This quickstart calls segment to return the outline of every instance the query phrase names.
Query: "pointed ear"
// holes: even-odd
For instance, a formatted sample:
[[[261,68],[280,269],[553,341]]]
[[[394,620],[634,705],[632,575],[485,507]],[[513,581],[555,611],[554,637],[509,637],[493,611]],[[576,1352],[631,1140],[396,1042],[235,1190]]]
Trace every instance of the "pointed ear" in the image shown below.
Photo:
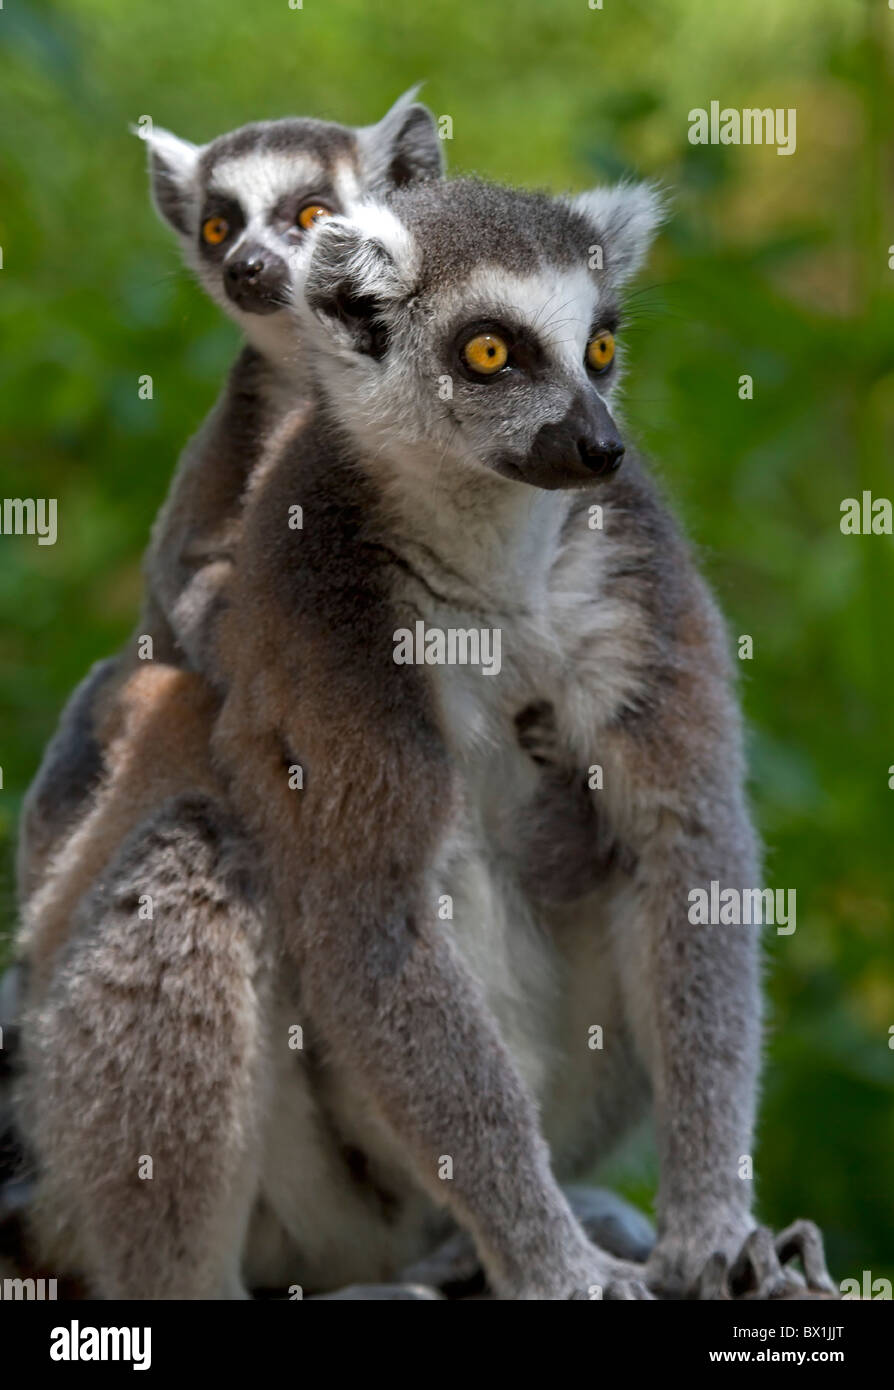
[[[182,235],[191,235],[189,215],[193,197],[194,184],[201,148],[160,128],[153,128],[148,134],[134,131],[144,139],[149,151],[150,184],[154,202],[159,214]]]
[[[413,247],[405,230],[389,210],[372,205],[359,209],[354,218],[334,217],[321,222],[314,234],[315,243],[303,286],[304,301],[337,345],[351,353],[361,353],[379,360],[386,354],[389,341],[387,311],[412,291]]]
[[[605,270],[612,281],[620,284],[632,277],[644,262],[657,229],[666,218],[666,197],[656,184],[629,182],[591,190],[569,200],[573,208],[587,218],[594,227],[599,244],[603,247]]]
[[[419,87],[414,87],[404,94],[377,124],[361,129],[358,133],[362,161],[368,189],[378,194],[421,179],[440,177],[444,171],[443,143],[438,137],[433,116],[426,107],[415,100]]]

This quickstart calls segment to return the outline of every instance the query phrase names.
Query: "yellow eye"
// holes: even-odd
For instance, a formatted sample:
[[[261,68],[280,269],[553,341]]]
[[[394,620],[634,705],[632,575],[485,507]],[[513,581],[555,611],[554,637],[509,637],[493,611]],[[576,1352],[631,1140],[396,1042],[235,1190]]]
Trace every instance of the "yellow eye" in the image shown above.
[[[467,366],[477,374],[486,376],[493,375],[504,367],[508,359],[509,351],[506,342],[495,334],[483,333],[470,338],[463,348],[463,357]]]
[[[591,370],[598,373],[605,370],[612,363],[615,353],[615,341],[612,332],[604,331],[591,340],[588,346],[586,356],[587,364]]]
[[[205,221],[202,228],[202,234],[205,241],[212,245],[218,245],[227,237],[229,230],[229,225],[223,217],[212,217]]]
[[[324,205],[317,203],[309,203],[298,212],[297,223],[302,229],[308,230],[318,221],[333,215],[331,209]]]

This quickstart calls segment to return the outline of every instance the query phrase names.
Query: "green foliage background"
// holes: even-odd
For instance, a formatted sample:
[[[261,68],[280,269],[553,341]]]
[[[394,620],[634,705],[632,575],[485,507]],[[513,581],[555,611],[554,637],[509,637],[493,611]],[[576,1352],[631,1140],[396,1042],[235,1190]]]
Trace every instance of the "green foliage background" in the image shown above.
[[[766,883],[798,889],[798,932],[767,941],[771,1024],[756,1169],[762,1214],[774,1224],[808,1213],[824,1225],[835,1273],[893,1273],[894,1084],[892,939],[894,742],[891,537],[843,537],[837,524],[843,497],[894,494],[890,465],[894,406],[894,351],[891,58],[894,15],[881,0],[605,0],[601,11],[580,0],[389,0],[265,0],[5,2],[0,15],[0,335],[0,494],[58,497],[61,532],[53,549],[25,537],[0,537],[0,741],[4,927],[13,927],[12,849],[18,805],[67,694],[91,662],[123,641],[138,609],[141,551],[181,446],[212,401],[236,344],[235,333],[180,269],[174,244],[148,207],[143,150],[127,128],[142,115],[200,142],[250,119],[308,112],[358,124],[376,119],[401,91],[422,78],[431,108],[452,116],[451,169],[556,189],[577,189],[631,170],[660,177],[675,191],[675,214],[634,299],[627,415],[672,492],[737,633],[754,637],[754,660],[742,664],[756,810],[768,847]],[[797,108],[797,152],[687,144],[688,110],[721,105]],[[641,1165],[627,1189],[648,1200],[653,1174]],[[154,376],[155,400],[137,399],[139,374]],[[739,374],[754,376],[754,401],[738,400]]]

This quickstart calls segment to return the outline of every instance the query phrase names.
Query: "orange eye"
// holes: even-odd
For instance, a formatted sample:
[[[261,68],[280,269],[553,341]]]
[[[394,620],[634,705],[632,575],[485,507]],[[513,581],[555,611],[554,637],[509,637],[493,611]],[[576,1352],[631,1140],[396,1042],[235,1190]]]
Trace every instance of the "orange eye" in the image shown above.
[[[593,371],[597,373],[605,370],[612,363],[615,353],[615,341],[612,332],[605,331],[593,338],[587,348],[586,358],[588,367]]]
[[[296,224],[305,230],[310,229],[316,222],[333,215],[331,209],[319,203],[309,203],[299,211]]]
[[[212,217],[205,221],[202,228],[202,235],[207,244],[218,245],[227,237],[229,230],[229,225],[223,217]]]
[[[485,376],[493,375],[504,367],[508,359],[509,351],[506,342],[499,336],[489,333],[477,334],[467,341],[463,348],[463,357],[466,364],[473,372]]]

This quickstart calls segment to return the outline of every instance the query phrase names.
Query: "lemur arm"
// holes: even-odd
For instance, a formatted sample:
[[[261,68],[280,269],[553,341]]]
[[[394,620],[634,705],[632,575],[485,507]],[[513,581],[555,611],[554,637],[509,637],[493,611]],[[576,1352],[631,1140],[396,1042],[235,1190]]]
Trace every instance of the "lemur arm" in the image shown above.
[[[758,854],[744,799],[744,761],[725,630],[707,590],[682,557],[673,561],[687,569],[679,574],[678,599],[664,613],[636,704],[619,710],[595,737],[590,761],[603,765],[604,789],[594,793],[622,850],[628,885],[621,894],[625,922],[616,946],[628,1016],[651,1079],[659,1155],[658,1242],[649,1265],[651,1286],[673,1294],[690,1293],[714,1251],[732,1262],[754,1226],[751,1210],[753,1183],[743,1162],[752,1152],[761,1041],[758,928],[751,926],[696,925],[689,918],[692,889],[709,889],[711,881],[739,890],[758,885]]]
[[[761,1045],[758,925],[692,922],[691,890],[734,889],[740,905],[742,890],[759,888],[759,858],[744,802],[738,719],[725,677],[726,663],[716,615],[707,603],[681,625],[690,634],[678,653],[677,676],[648,714],[606,731],[599,744],[609,808],[620,837],[633,857],[620,958],[622,984],[632,1025],[651,1075],[660,1166],[658,1240],[647,1266],[650,1287],[666,1296],[797,1296],[801,1290],[824,1294],[834,1290],[823,1260],[822,1238],[812,1223],[797,1222],[778,1238],[756,1226],[752,1213],[753,1140]],[[787,1265],[793,1254],[802,1259],[804,1278]]]
[[[143,617],[144,629],[154,635],[157,659],[181,661],[217,682],[212,631],[223,604],[237,546],[243,496],[253,470],[261,455],[270,412],[264,401],[263,386],[268,369],[263,358],[251,348],[244,348],[231,370],[223,392],[183,452],[169,494],[155,522],[145,564],[147,597]]]
[[[690,891],[718,881],[722,889],[758,886],[757,859],[749,824],[735,788],[699,783],[690,762],[676,760],[669,717],[651,731],[611,732],[599,743],[608,789],[613,781],[624,802],[618,832],[634,858],[620,959],[622,983],[634,1032],[651,1077],[659,1158],[658,1241],[650,1266],[655,1284],[666,1292],[688,1293],[711,1254],[721,1250],[732,1262],[754,1224],[751,1214],[753,1184],[742,1160],[753,1154],[753,1135],[761,1045],[758,930],[751,926],[694,925],[689,921]]]

